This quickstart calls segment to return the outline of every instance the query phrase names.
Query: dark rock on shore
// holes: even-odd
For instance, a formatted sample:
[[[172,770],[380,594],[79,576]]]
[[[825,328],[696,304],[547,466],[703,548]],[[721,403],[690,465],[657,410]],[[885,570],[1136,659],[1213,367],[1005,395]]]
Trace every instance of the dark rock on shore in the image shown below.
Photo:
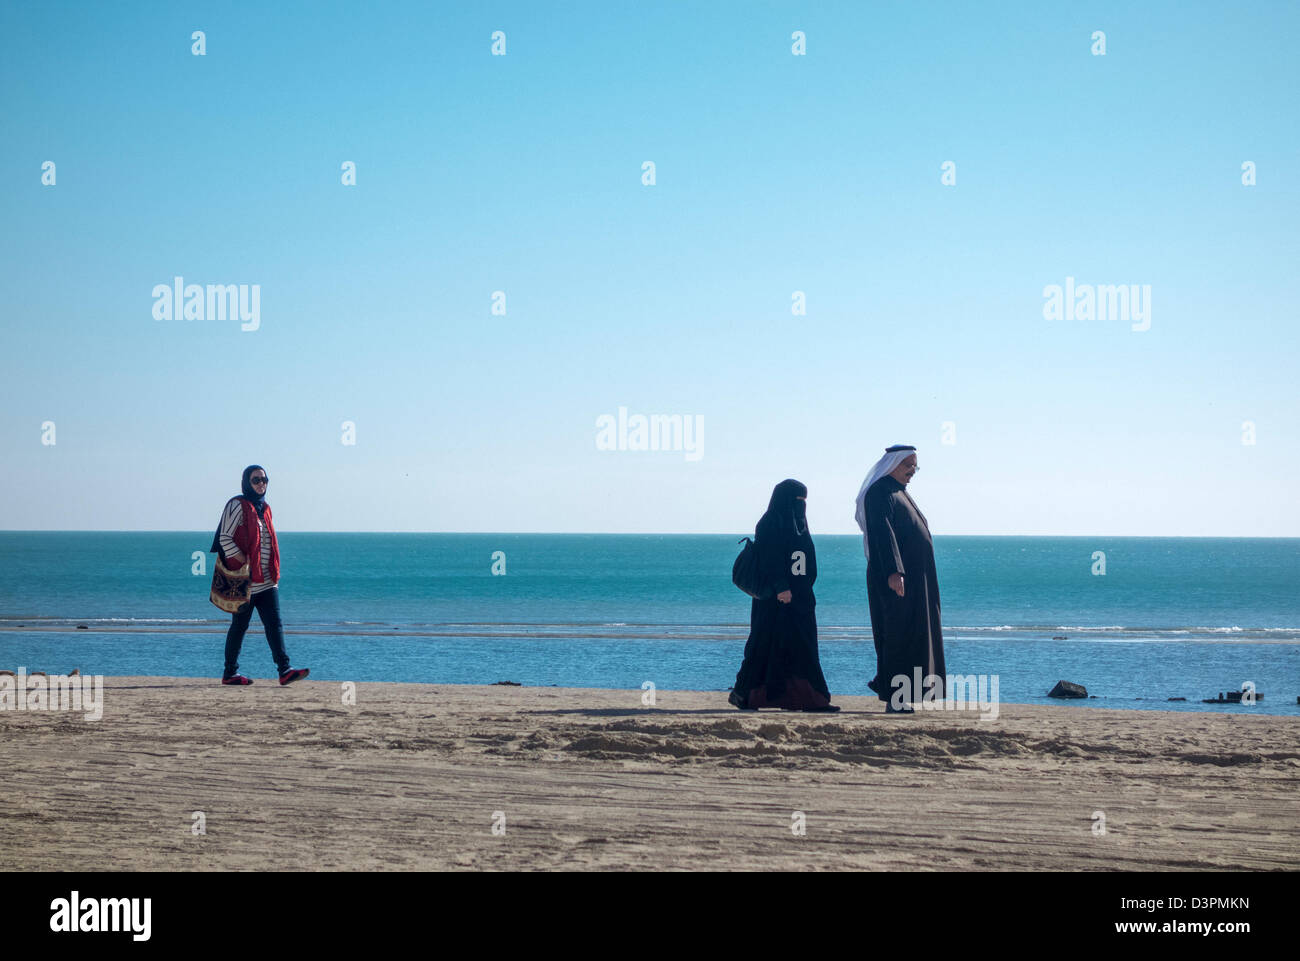
[[[1061,680],[1056,685],[1048,694],[1047,697],[1058,698],[1084,698],[1088,697],[1086,688],[1082,685],[1067,681]]]

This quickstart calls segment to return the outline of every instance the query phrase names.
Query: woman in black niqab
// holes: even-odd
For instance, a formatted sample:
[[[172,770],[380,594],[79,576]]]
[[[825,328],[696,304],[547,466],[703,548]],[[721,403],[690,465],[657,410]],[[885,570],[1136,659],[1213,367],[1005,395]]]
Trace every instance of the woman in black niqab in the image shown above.
[[[789,710],[835,711],[819,661],[813,585],[817,576],[816,556],[806,517],[806,485],[789,478],[775,487],[766,511],[755,526],[755,538],[761,576],[767,591],[765,598],[751,600],[751,628],[741,667],[729,699],[738,708],[778,707]]]

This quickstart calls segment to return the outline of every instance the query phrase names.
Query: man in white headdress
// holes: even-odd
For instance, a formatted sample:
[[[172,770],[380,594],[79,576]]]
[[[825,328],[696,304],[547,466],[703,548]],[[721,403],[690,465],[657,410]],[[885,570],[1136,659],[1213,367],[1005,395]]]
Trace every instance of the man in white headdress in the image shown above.
[[[908,444],[889,446],[863,482],[855,502],[855,518],[864,536],[869,606],[877,661],[877,674],[867,685],[886,703],[887,713],[910,713],[909,704],[943,696],[946,671],[940,617],[940,600],[932,541],[927,521],[905,489],[918,468],[916,449]]]

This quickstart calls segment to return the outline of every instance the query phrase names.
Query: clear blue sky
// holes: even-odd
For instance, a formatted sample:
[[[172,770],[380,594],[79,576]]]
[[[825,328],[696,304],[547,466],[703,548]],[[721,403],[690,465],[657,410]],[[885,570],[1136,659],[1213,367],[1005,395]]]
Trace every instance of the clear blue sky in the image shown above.
[[[249,462],[266,465],[281,530],[748,531],[782,477],[807,482],[814,531],[852,533],[852,499],[868,467],[888,443],[917,444],[922,469],[911,488],[936,533],[1300,536],[1297,269],[1300,174],[1296,3],[395,3],[87,4],[0,3],[0,263],[4,278],[0,343],[0,528],[207,529]],[[261,329],[246,333],[233,321],[154,320],[152,288],[180,275],[189,283],[260,284]],[[704,454],[596,450],[596,419],[618,410],[702,417]],[[1044,320],[1044,286],[1082,283],[1151,285],[1151,329],[1120,320]],[[507,56],[491,56],[492,31],[506,32]],[[807,293],[807,316],[791,315],[792,291]],[[357,186],[340,185],[342,162],[356,162]],[[191,55],[192,31],[206,31],[206,56]],[[1092,56],[1092,31],[1106,31],[1106,56]],[[1241,185],[1242,162],[1257,164],[1257,186]],[[806,32],[807,56],[791,55],[793,31]],[[340,443],[342,421],[356,422],[356,446]],[[957,186],[940,184],[943,162],[956,163]],[[56,162],[57,185],[41,185],[44,161]],[[495,290],[507,295],[507,316],[490,313]],[[656,186],[640,182],[645,160],[656,163]],[[1242,445],[1242,422],[1256,424],[1257,444]],[[41,444],[43,421],[55,422],[56,445]],[[956,444],[941,444],[943,422],[956,424]]]

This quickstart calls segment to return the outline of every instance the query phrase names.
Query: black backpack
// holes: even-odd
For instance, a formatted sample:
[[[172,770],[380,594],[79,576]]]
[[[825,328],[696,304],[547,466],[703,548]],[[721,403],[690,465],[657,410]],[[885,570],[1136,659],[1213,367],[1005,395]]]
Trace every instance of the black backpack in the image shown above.
[[[771,596],[770,588],[762,582],[759,565],[758,548],[755,542],[747,536],[737,543],[745,544],[733,565],[732,581],[742,591],[755,599],[764,600]]]

